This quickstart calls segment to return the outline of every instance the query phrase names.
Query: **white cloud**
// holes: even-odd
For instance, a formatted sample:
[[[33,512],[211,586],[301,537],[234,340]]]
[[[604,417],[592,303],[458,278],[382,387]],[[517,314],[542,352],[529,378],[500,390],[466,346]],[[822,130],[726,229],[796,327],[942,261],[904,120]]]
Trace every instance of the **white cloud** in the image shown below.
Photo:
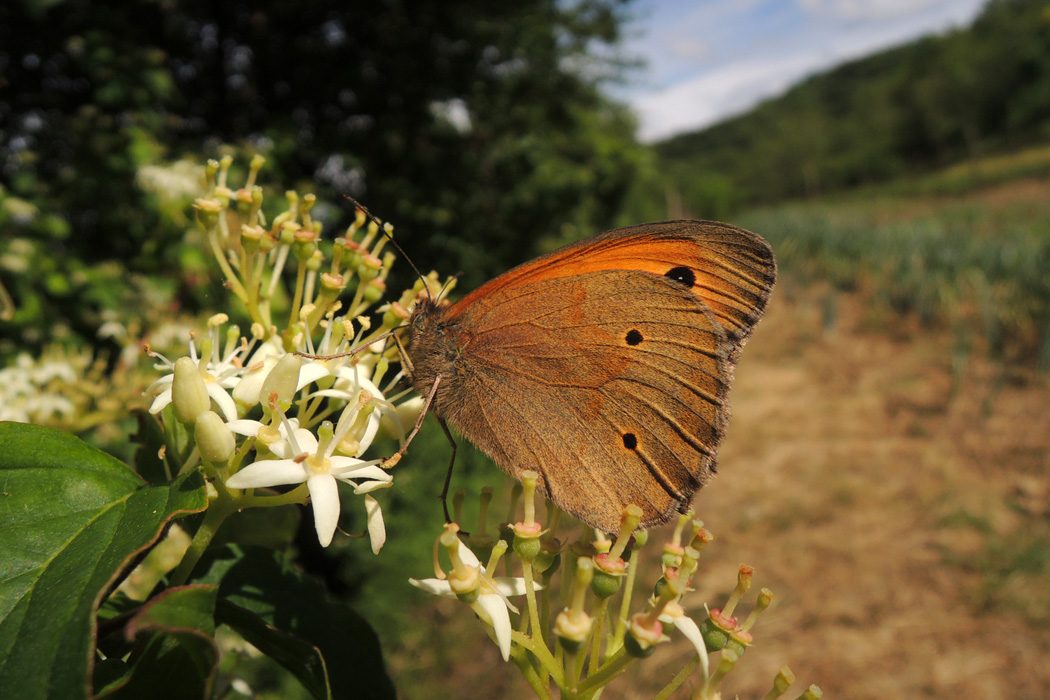
[[[667,48],[670,54],[681,59],[693,61],[704,61],[709,59],[714,55],[714,51],[710,44],[696,38],[692,37],[675,36],[670,38],[667,43]]]
[[[641,127],[639,138],[647,142],[656,141],[682,131],[712,124],[728,115],[742,111],[753,105],[760,96],[782,92],[817,63],[813,57],[799,55],[774,62],[760,61],[748,61],[731,64],[647,96],[635,103],[635,110],[640,115]]]
[[[797,0],[800,6],[815,14],[827,15],[849,21],[866,20],[882,20],[913,15],[924,12],[937,6],[947,7],[954,4],[958,4],[956,0]]]

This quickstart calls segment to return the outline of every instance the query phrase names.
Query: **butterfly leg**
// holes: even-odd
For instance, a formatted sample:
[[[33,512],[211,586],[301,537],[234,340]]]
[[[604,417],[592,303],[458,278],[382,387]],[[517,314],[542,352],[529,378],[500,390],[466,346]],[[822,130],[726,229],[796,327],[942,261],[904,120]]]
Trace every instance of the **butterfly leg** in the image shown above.
[[[437,419],[448,440],[452,449],[452,453],[449,466],[446,475],[443,488],[440,496],[444,512],[446,523],[453,522],[448,510],[447,497],[450,486],[456,455],[457,445],[447,425],[443,419],[439,418]]]
[[[412,441],[419,431],[426,416],[435,397],[442,377],[439,374],[435,379],[430,391],[427,396],[413,429],[397,452],[383,460],[381,467],[388,468],[395,466],[403,456]]]
[[[442,378],[438,374],[426,398],[415,425],[398,452],[383,460],[382,467],[387,468],[392,467],[397,464],[420,429],[434,399]],[[442,418],[437,419],[452,448],[452,455],[440,496],[444,512],[446,522],[451,524],[452,520],[448,509],[447,498],[456,457],[457,445],[447,425]]]

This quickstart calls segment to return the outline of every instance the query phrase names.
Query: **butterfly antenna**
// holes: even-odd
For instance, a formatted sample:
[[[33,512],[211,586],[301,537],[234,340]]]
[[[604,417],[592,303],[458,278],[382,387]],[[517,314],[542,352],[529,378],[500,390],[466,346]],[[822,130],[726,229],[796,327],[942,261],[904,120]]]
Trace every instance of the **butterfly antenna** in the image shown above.
[[[366,215],[381,231],[409,265],[423,284],[423,289],[430,295],[430,289],[426,279],[421,273],[412,260],[389,232],[381,221],[370,212],[366,207],[349,195],[342,195],[351,202],[355,207]]]
[[[454,281],[460,277],[462,273],[457,273],[449,277],[442,286],[437,296],[438,299],[443,299],[446,295]]]

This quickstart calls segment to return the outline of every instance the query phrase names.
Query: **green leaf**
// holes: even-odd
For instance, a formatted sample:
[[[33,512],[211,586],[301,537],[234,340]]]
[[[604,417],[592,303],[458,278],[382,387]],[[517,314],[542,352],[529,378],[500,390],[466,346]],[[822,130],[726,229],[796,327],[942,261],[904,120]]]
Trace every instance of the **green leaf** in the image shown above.
[[[391,699],[397,696],[385,669],[377,636],[365,620],[344,604],[329,600],[322,586],[292,567],[287,558],[267,548],[228,546],[207,552],[198,567],[199,581],[219,584],[219,600],[216,607],[216,621],[230,626],[256,647],[294,674],[315,698],[322,700],[329,698]]]
[[[134,700],[141,698],[209,698],[213,678],[219,659],[219,653],[214,640],[215,623],[214,618],[217,588],[210,585],[192,585],[170,589],[150,600],[131,620],[126,629],[127,636],[145,642],[144,649],[135,653],[130,675],[120,680],[118,685],[111,683],[101,697]]]
[[[161,458],[162,448],[166,448],[166,437],[164,429],[158,418],[145,411],[136,411],[135,416],[138,426],[137,434],[131,438],[131,442],[138,444],[134,456],[134,470],[150,483],[162,483],[171,480],[165,469],[165,460]]]
[[[202,477],[194,471],[167,485],[148,486],[121,462],[62,431],[24,424],[0,423],[0,680],[0,698],[85,698],[93,658],[94,612],[100,600],[132,558],[156,540],[171,516],[203,510],[207,503]]]

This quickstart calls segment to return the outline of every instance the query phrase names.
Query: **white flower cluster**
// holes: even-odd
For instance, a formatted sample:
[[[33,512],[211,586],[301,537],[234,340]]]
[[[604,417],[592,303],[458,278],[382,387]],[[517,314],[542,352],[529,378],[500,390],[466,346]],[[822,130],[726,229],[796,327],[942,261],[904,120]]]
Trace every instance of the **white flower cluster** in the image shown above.
[[[378,459],[361,459],[379,433],[401,439],[420,414],[422,400],[387,395],[378,385],[394,386],[402,375],[388,370],[401,360],[390,338],[405,323],[420,292],[439,287],[436,272],[420,280],[398,297],[387,297],[386,279],[396,257],[384,249],[394,231],[360,208],[344,234],[327,243],[321,238],[322,223],[311,215],[317,197],[285,191],[286,209],[270,219],[263,214],[263,189],[254,182],[265,159],[253,157],[244,186],[235,190],[228,186],[232,157],[206,164],[206,193],[193,204],[207,245],[224,277],[224,283],[250,321],[250,333],[243,335],[224,313],[214,316],[200,345],[191,344],[189,355],[172,362],[160,357],[167,374],[152,385],[156,396],[150,412],[184,424],[193,436],[194,451],[176,456],[173,473],[201,466],[214,487],[216,512],[311,501],[319,540],[325,547],[332,542],[340,513],[339,482],[350,485],[356,495],[363,496],[372,548],[377,551],[386,539],[380,507],[370,493],[391,485],[391,477]],[[295,484],[289,492],[275,495],[253,490]]]
[[[73,418],[80,409],[73,399],[71,390],[85,374],[91,363],[90,353],[71,353],[54,350],[37,359],[24,352],[19,354],[13,365],[0,370],[0,421],[55,425]]]
[[[380,505],[369,493],[391,485],[392,478],[378,459],[360,460],[382,427],[394,437],[404,437],[403,415],[372,380],[380,381],[386,365],[379,353],[345,354],[350,345],[346,339],[331,349],[324,340],[318,352],[331,350],[326,359],[285,352],[275,338],[265,342],[248,342],[235,326],[229,326],[222,352],[221,330],[228,320],[223,313],[210,319],[208,337],[202,341],[199,356],[196,343],[190,342],[189,355],[173,362],[155,353],[168,373],[150,387],[157,395],[149,411],[156,415],[172,404],[176,418],[193,429],[198,457],[183,465],[183,470],[204,462],[215,466],[227,489],[243,490],[305,483],[313,508],[316,532],[322,546],[330,545],[337,527],[341,506],[337,482],[349,483],[355,495],[363,495],[371,546],[377,552],[386,540]],[[242,466],[238,459],[245,440],[252,440],[255,460]],[[420,400],[406,402],[419,414]]]

